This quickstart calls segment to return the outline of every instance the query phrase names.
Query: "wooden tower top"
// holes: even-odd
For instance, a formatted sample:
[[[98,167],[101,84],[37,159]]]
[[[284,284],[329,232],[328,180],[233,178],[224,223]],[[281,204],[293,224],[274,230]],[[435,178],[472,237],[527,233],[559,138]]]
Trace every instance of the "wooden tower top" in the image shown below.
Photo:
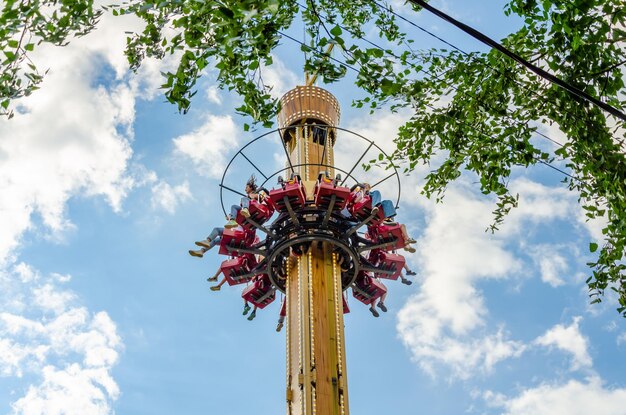
[[[281,110],[278,115],[278,120],[279,128],[283,128],[308,121],[312,123],[323,124],[333,127],[338,126],[340,117],[340,108],[337,99],[330,93],[324,89],[311,85],[299,86],[289,91],[280,99],[281,103]]]

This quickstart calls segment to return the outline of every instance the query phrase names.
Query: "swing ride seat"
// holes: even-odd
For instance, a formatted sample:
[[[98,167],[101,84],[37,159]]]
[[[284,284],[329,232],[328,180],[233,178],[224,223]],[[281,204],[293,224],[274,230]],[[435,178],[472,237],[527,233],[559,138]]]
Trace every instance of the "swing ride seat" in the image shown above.
[[[385,252],[380,249],[371,250],[368,261],[381,270],[389,271],[393,271],[393,274],[390,274],[382,272],[374,272],[375,277],[394,280],[397,280],[401,273],[406,261],[402,255]]]
[[[342,295],[343,305],[343,314],[345,314],[350,313],[350,309],[346,299],[345,296]]]
[[[282,187],[278,189],[274,189],[270,191],[269,195],[271,202],[280,213],[287,213],[288,211],[285,199],[286,198],[294,211],[303,207],[306,200],[306,194],[302,183],[298,181],[294,181],[293,183],[283,183]]]
[[[337,186],[332,179],[328,182],[324,180],[320,180],[316,184],[314,192],[315,204],[319,207],[326,209],[328,209],[333,195],[336,196],[332,209],[334,211],[341,211],[346,205],[350,196],[350,191],[347,187]]]
[[[254,255],[249,253],[227,260],[223,261],[220,267],[223,274],[230,286],[248,282],[253,279],[253,275],[243,277],[247,274],[258,264]]]
[[[371,200],[371,196],[365,194],[360,201],[350,204],[348,204],[348,210],[350,213],[357,221],[361,222],[368,218],[371,214],[372,208]],[[375,226],[381,224],[385,218],[383,210],[380,206],[377,213],[368,223],[369,226]]]
[[[386,293],[387,291],[383,284],[365,273],[360,273],[360,274],[355,281],[353,287],[353,296],[358,300],[367,305],[368,305]]]
[[[398,250],[403,248],[407,245],[402,232],[401,224],[396,223],[392,225],[382,224],[374,226],[368,226],[368,230],[365,237],[374,243],[378,244],[381,243],[392,242],[382,249],[386,251]]]
[[[274,301],[276,296],[275,291],[271,283],[267,274],[256,275],[251,285],[245,288],[242,293],[242,297],[248,302],[261,309],[265,308],[266,306]]]
[[[241,256],[235,251],[228,250],[230,248],[247,248],[257,243],[261,240],[255,236],[255,229],[251,230],[238,228],[226,228],[223,232],[218,253],[222,255],[233,256]]]
[[[255,222],[260,225],[264,224],[274,213],[274,209],[272,205],[264,202],[259,202],[255,200],[251,200],[248,209],[250,215],[249,219],[253,220]],[[242,215],[241,210],[239,210],[235,219],[238,224],[244,228],[249,231],[255,231],[256,227],[246,218]]]

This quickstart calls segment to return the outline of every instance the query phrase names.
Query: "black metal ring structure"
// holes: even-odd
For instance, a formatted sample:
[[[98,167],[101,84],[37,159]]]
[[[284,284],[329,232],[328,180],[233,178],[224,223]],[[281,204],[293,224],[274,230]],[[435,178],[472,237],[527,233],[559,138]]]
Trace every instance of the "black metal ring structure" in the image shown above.
[[[350,275],[347,281],[342,280],[342,290],[346,290],[355,280],[360,268],[359,255],[347,242],[337,238],[333,235],[329,235],[313,233],[308,233],[286,239],[272,248],[267,258],[267,273],[273,285],[280,291],[285,293],[285,286],[278,276],[274,275],[273,269],[274,261],[286,252],[287,259],[290,255],[289,248],[296,245],[301,244],[323,242],[327,242],[337,247],[341,248],[345,252],[349,254],[354,267],[349,271]],[[314,249],[312,246],[308,249]]]

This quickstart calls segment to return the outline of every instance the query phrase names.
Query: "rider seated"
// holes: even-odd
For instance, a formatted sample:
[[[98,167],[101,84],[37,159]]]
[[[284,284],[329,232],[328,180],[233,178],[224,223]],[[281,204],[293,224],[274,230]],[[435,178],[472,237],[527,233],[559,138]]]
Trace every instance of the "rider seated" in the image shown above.
[[[319,207],[328,208],[333,198],[335,199],[331,210],[337,211],[341,211],[347,204],[350,198],[350,191],[347,187],[338,186],[339,181],[341,180],[341,176],[337,175],[333,180],[326,171],[321,171],[318,176],[314,191],[315,204]]]
[[[288,206],[290,206],[293,211],[304,206],[306,199],[305,191],[301,181],[300,175],[294,172],[288,181],[285,181],[280,175],[278,178],[279,189],[273,189],[270,193],[270,198],[271,202],[277,211],[284,213],[288,211]]]
[[[256,198],[251,199],[248,204],[248,207],[240,209],[235,217],[236,223],[251,231],[255,230],[256,226],[264,224],[273,214],[275,210],[273,204],[269,198],[269,191],[263,188],[258,190]]]
[[[238,226],[237,222],[235,221],[237,214],[241,211],[242,216],[246,218],[250,216],[250,213],[248,209],[250,205],[250,201],[258,198],[256,179],[254,175],[251,175],[249,179],[246,183],[244,190],[247,196],[246,197],[242,197],[239,205],[232,205],[230,214],[227,217],[228,223],[223,227],[229,228],[233,228]]]
[[[227,255],[230,255],[229,251],[221,246],[224,238],[225,229],[221,227],[215,227],[206,239],[201,241],[197,241],[194,243],[202,248],[195,250],[189,250],[189,254],[193,256],[202,258],[205,253],[216,245],[220,245],[220,253]],[[259,238],[255,238],[255,232],[243,228],[235,229],[226,229],[227,237],[226,243],[232,243],[234,241],[247,247],[251,246]]]
[[[383,298],[379,303],[379,308],[384,311],[388,310],[384,304],[384,300],[386,296],[387,289],[385,285],[377,279],[365,272],[360,271],[353,285],[353,296],[358,300],[367,305],[370,305],[370,311],[374,317],[380,317],[375,307],[377,301],[379,298]]]
[[[385,219],[385,215],[382,210],[381,203],[372,203],[378,200],[372,200],[372,196],[369,191],[370,187],[368,183],[358,183],[350,189],[350,194],[346,208],[350,214],[356,221],[361,222],[367,220],[369,224],[379,224]],[[378,198],[380,197],[380,193],[374,193]]]

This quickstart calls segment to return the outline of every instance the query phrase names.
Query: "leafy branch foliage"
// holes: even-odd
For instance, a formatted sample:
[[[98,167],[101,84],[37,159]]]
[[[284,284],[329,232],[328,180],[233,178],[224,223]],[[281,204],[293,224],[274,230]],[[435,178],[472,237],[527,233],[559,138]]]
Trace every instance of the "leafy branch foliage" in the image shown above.
[[[217,70],[218,85],[236,91],[244,100],[238,111],[269,127],[279,107],[263,80],[263,68],[272,64],[272,53],[298,18],[304,22],[310,41],[301,47],[307,58],[303,69],[310,73],[317,72],[326,83],[343,79],[351,68],[356,71],[355,83],[365,93],[352,104],[374,110],[384,106],[413,109],[413,117],[399,129],[393,161],[406,162],[407,173],[420,164],[429,163],[436,154],[446,154],[445,160],[426,177],[424,194],[441,199],[448,184],[468,169],[479,177],[481,192],[497,196],[492,229],[496,230],[508,212],[517,205],[518,195],[512,195],[507,184],[513,168],[564,159],[572,174],[565,181],[570,190],[575,191],[589,219],[605,219],[603,247],[590,243],[590,252],[599,251],[588,281],[592,302],[600,302],[607,288],[616,291],[620,306],[617,310],[626,317],[626,277],[623,257],[626,246],[626,162],[623,149],[623,124],[565,91],[524,70],[498,52],[467,53],[457,50],[413,50],[410,38],[402,32],[392,8],[373,0],[294,0],[136,1],[108,7],[113,14],[133,14],[145,21],[144,31],[129,35],[127,53],[131,69],[137,69],[145,57],[163,58],[168,53],[178,58],[177,71],[165,73],[164,96],[184,113],[189,109],[197,80],[212,66]],[[507,48],[589,94],[623,110],[626,6],[625,0],[510,0],[504,12],[522,17],[522,27],[501,41]],[[83,34],[92,28],[98,16],[89,1],[9,3],[3,10],[1,39],[7,60],[2,63],[2,105],[6,109],[10,100],[31,92],[40,80],[34,71],[25,86],[17,81],[31,43],[14,43],[21,33],[55,44],[63,44],[68,36]],[[569,139],[553,151],[538,149],[531,141],[539,123],[556,124]],[[33,3],[36,10],[50,3],[68,16],[57,32],[40,30],[43,17],[29,8]],[[384,48],[360,38],[376,29]],[[323,51],[332,43],[342,59],[331,58]],[[15,59],[6,53],[14,49]]]
[[[45,42],[60,46],[67,44],[67,39],[74,36],[83,36],[94,28],[102,11],[94,9],[93,0],[30,0],[26,1],[4,0],[0,13],[0,48],[2,52],[0,59],[0,115],[13,116],[13,112],[10,107],[11,101],[21,97],[29,95],[39,87],[44,75],[37,68],[28,56],[38,44]]]

